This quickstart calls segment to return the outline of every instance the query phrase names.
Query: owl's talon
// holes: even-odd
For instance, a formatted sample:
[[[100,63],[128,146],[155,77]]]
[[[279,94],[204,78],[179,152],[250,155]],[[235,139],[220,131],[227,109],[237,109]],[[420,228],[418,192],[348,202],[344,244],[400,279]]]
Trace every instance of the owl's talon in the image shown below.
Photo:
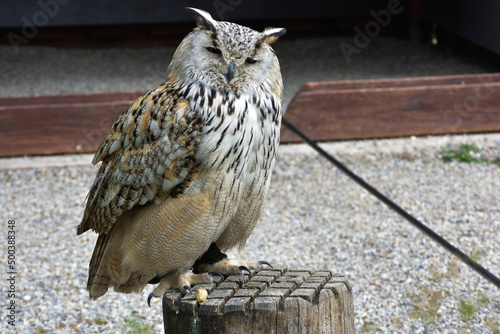
[[[268,262],[263,260],[256,262],[260,265],[266,265],[270,267],[272,270],[273,266]]]
[[[216,271],[212,272],[208,272],[209,275],[214,276],[216,275],[221,277],[224,281],[225,278],[224,275],[218,272],[214,272]]]
[[[251,271],[248,267],[244,266],[239,266],[238,269],[242,271],[247,271],[249,275],[251,275]]]
[[[190,286],[186,285],[183,287],[185,293],[187,294],[186,290],[187,291],[190,293],[194,293],[193,292]]]
[[[150,302],[154,295],[154,292],[151,292],[148,297],[147,300],[148,306],[151,308]]]

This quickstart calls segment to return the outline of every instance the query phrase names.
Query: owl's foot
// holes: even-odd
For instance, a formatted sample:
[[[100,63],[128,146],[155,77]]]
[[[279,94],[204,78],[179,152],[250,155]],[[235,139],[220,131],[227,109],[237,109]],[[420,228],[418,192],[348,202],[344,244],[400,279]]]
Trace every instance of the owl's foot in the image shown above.
[[[185,274],[179,275],[168,275],[161,278],[157,287],[152,291],[148,297],[147,302],[150,307],[150,302],[153,297],[158,298],[162,296],[168,289],[173,288],[179,289],[181,293],[185,294],[188,293],[192,293],[191,286],[196,284],[207,283],[212,283],[213,279],[212,276],[219,273],[209,273],[195,274],[191,272],[186,272]]]
[[[208,250],[197,260],[193,266],[193,272],[197,273],[210,272],[216,272],[228,275],[243,274],[245,271],[251,274],[251,270],[256,270],[260,269],[262,265],[267,265],[272,268],[271,264],[266,261],[251,262],[231,260],[227,258],[226,254],[222,253],[215,243],[212,243]]]
[[[266,261],[261,261],[253,262],[233,260],[227,258],[221,261],[211,264],[206,263],[198,265],[197,269],[199,272],[210,271],[215,271],[221,273],[225,275],[235,275],[242,274],[247,271],[250,275],[252,270],[258,271],[263,265],[267,265],[272,268],[271,264]]]
[[[268,262],[263,260],[259,261],[257,261],[257,264],[260,269],[263,266],[261,265],[266,265],[270,267],[272,270],[273,266]],[[250,269],[246,266],[240,266],[239,268],[240,270],[244,270],[251,274],[251,273]]]

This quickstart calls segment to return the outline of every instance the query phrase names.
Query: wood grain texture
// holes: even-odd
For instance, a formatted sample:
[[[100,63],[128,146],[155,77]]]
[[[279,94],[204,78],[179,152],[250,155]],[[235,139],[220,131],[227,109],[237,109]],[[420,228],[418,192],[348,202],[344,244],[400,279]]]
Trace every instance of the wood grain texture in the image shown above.
[[[313,140],[323,141],[453,133],[489,132],[500,131],[500,74],[471,75],[409,78],[308,83],[301,90],[289,107],[285,117]],[[132,92],[9,98],[0,99],[0,156],[31,155],[94,152],[116,118],[138,97],[145,91]],[[301,141],[291,131],[283,126],[281,138],[282,143]]]
[[[369,138],[376,138],[453,133],[500,131],[500,114],[498,107],[500,100],[500,74],[475,75],[371,80],[314,83],[309,83],[304,86],[289,107],[285,117],[313,140],[319,141]],[[297,142],[301,140],[284,127],[281,138],[283,142]]]
[[[92,152],[97,149],[105,134],[118,116],[127,109],[131,102],[145,92],[127,92],[121,93],[49,96],[22,98],[10,98],[0,99],[0,156],[31,155]]]
[[[354,333],[354,312],[351,286],[345,276],[326,271],[320,271],[307,267],[289,267],[277,264],[273,269],[264,269],[251,275],[232,275],[223,280],[217,276],[214,283],[193,286],[193,293],[183,296],[178,292],[166,293],[163,298],[163,308],[165,333],[297,333],[338,333],[347,334]],[[209,292],[208,299],[199,305],[194,296],[201,285]]]

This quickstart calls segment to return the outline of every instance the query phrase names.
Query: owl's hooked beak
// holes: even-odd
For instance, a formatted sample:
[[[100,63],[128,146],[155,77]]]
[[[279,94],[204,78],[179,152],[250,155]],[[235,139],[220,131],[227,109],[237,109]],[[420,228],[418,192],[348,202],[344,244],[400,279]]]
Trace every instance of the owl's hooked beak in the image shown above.
[[[226,79],[228,83],[231,81],[234,75],[234,70],[235,66],[234,61],[230,61],[232,62],[230,63],[226,73],[225,74]]]

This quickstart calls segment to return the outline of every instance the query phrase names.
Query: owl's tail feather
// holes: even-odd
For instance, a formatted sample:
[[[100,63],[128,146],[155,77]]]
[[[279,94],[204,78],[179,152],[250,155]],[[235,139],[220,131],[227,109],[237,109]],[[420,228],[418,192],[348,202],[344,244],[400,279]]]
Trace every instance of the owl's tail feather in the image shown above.
[[[89,277],[87,287],[91,299],[97,299],[106,293],[109,287],[114,287],[115,291],[123,293],[141,292],[155,274],[151,273],[147,274],[136,271],[131,271],[124,267],[122,253],[119,248],[119,243],[112,238],[113,233],[99,235],[89,266]]]
[[[89,292],[90,298],[95,300],[106,293],[110,285],[111,280],[110,279],[108,270],[109,264],[108,266],[109,261],[108,256],[109,252],[107,248],[110,238],[110,234],[100,234],[96,243],[89,267],[89,276],[87,285],[87,289]]]

